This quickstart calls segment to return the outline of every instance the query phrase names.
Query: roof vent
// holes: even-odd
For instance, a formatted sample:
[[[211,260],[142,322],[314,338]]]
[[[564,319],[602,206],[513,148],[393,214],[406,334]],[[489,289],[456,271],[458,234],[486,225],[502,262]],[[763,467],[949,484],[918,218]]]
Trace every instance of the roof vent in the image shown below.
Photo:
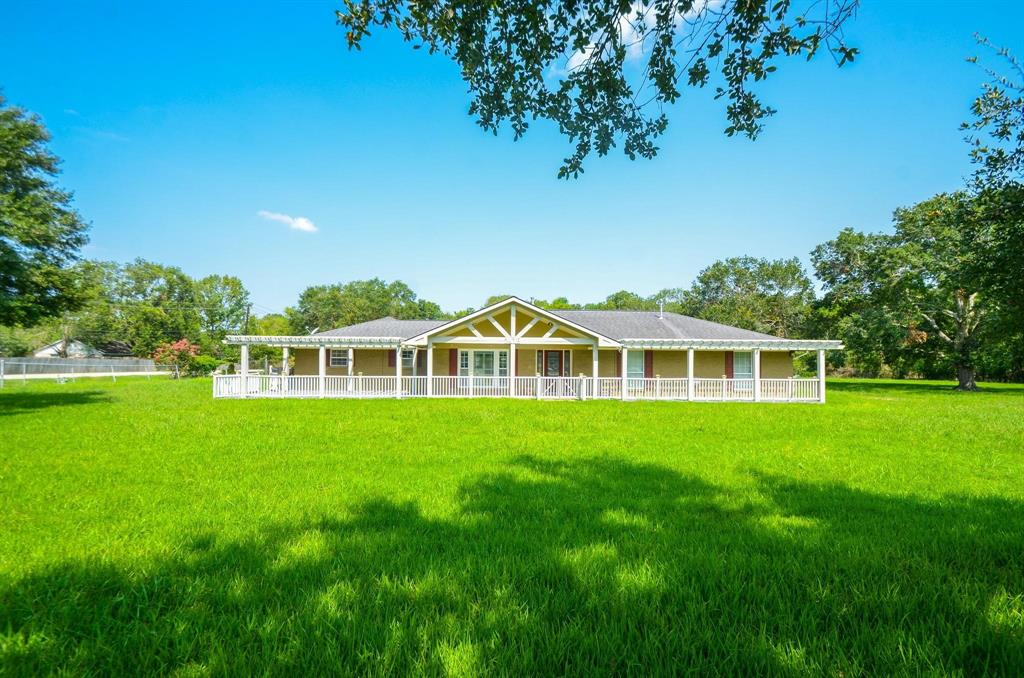
[[[663,300],[659,300],[659,305],[658,318],[660,319],[664,319],[664,304]]]

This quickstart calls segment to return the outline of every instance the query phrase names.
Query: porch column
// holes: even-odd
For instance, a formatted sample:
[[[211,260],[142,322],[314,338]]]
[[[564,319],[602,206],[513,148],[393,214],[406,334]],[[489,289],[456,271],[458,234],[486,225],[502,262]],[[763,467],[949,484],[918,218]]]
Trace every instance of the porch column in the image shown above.
[[[395,382],[396,394],[396,398],[401,398],[401,388],[402,366],[402,349],[400,344],[395,350],[396,352],[396,358],[395,362],[396,366]]]
[[[354,372],[354,349],[350,346],[347,350],[347,374],[348,378],[346,387],[348,391],[352,391],[354,389],[354,385],[352,377]]]
[[[241,345],[240,363],[240,367],[239,371],[240,375],[240,394],[242,397],[246,397],[248,393],[249,350],[249,346],[246,342]]]
[[[597,398],[599,389],[599,355],[598,344],[595,342],[592,346],[592,398]]]
[[[426,361],[427,373],[427,383],[426,392],[427,396],[432,396],[433,366],[433,361],[434,353],[432,341],[429,337],[428,339],[427,348],[427,357]]]
[[[825,349],[819,349],[817,353],[817,365],[818,387],[818,399],[820,403],[825,403]]]
[[[627,400],[628,382],[627,376],[628,374],[628,350],[624,345],[621,350],[621,393],[620,395],[622,400]]]
[[[508,373],[508,393],[509,397],[515,397],[515,380],[516,368],[515,364],[516,356],[516,345],[513,340],[508,346],[507,375]],[[513,335],[514,337],[515,317],[515,308],[513,305],[512,310],[512,321]]]
[[[694,398],[694,350],[692,347],[687,349],[687,400],[691,402]]]
[[[761,374],[760,365],[761,353],[760,349],[756,348],[752,350],[753,374],[754,383],[753,388],[754,401],[758,403],[761,399]]]
[[[321,345],[318,349],[318,385],[319,397],[323,398],[325,396],[326,388],[326,347]]]
[[[282,357],[281,378],[280,382],[281,386],[281,392],[284,393],[288,391],[288,374],[289,352],[289,347],[286,346],[282,348]]]
[[[412,372],[412,377],[418,376],[417,371],[418,353],[419,349],[414,347],[413,351]]]

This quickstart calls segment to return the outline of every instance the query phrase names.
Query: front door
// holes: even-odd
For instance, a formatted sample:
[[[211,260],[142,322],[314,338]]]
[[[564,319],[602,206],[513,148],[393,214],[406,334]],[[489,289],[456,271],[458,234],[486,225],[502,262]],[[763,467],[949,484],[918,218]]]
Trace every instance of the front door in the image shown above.
[[[549,350],[544,352],[544,376],[549,377],[559,377],[563,375],[563,355],[561,350]]]

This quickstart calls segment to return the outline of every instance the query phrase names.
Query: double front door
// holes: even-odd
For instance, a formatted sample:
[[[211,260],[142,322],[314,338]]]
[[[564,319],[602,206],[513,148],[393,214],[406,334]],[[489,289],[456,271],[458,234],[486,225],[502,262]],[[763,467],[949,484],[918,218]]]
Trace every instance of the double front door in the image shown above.
[[[571,352],[560,350],[539,350],[537,353],[537,372],[543,376],[548,377],[559,377],[571,375]]]

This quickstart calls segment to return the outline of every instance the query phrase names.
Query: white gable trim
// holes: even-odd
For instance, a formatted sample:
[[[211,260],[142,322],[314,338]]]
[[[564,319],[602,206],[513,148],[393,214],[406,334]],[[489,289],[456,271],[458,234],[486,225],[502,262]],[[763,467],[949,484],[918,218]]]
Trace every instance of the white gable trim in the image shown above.
[[[620,347],[620,342],[596,332],[584,326],[580,325],[516,297],[512,296],[428,331],[410,338],[403,343],[411,345],[426,345],[428,338],[438,335],[445,336],[449,331],[466,323],[479,318],[485,318],[508,306],[518,305],[537,317],[542,317],[552,322],[573,330],[597,341],[599,346],[606,347]],[[522,337],[518,335],[505,340],[513,343],[522,343]],[[527,328],[532,327],[532,322]]]

